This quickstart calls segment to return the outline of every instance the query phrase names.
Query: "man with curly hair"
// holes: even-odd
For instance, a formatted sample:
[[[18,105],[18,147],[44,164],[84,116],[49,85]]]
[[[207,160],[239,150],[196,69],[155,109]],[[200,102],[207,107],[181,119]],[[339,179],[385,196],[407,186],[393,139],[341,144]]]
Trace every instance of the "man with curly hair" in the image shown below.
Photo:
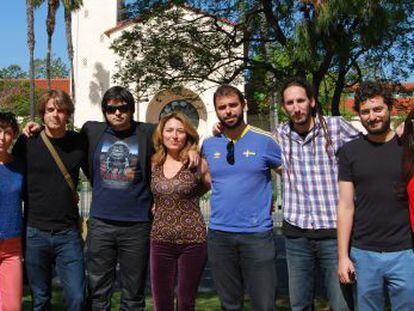
[[[350,283],[357,278],[357,302],[359,310],[384,310],[385,293],[384,288],[388,293],[393,310],[412,310],[414,305],[414,256],[407,200],[399,196],[397,189],[401,181],[403,148],[395,133],[390,127],[393,100],[391,90],[386,86],[376,82],[365,82],[360,85],[355,96],[355,109],[358,113],[362,124],[367,131],[366,135],[345,145],[339,153],[339,188],[340,194],[338,208],[338,275],[342,283]]]

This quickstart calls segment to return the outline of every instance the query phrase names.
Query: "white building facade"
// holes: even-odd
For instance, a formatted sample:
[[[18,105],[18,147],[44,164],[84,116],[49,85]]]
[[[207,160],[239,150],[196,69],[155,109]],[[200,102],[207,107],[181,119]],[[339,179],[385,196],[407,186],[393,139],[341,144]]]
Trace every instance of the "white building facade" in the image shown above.
[[[135,23],[129,22],[118,23],[119,10],[119,0],[85,0],[81,9],[72,14],[72,31],[74,47],[74,68],[76,103],[74,119],[75,127],[80,128],[87,120],[104,120],[101,110],[101,100],[103,95],[108,88],[114,85],[113,76],[116,70],[116,62],[119,58],[110,48],[113,41],[124,31],[133,28]],[[217,122],[213,101],[213,96],[218,84],[206,81],[201,88],[192,83],[181,86],[180,92],[167,90],[160,91],[156,90],[136,103],[136,113],[134,117],[137,121],[156,123],[162,115],[177,108],[187,114],[196,126],[201,138],[208,136],[214,123]],[[238,79],[239,83],[236,87],[243,91],[244,87],[244,79]]]

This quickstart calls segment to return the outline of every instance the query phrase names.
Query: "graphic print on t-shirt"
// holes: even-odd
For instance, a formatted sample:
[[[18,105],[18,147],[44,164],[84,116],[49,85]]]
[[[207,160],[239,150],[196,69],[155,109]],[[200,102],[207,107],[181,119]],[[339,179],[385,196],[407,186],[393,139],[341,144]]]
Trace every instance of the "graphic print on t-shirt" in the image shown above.
[[[138,159],[138,146],[136,142],[136,137],[130,137],[124,140],[120,140],[114,137],[113,139],[107,140],[102,144],[99,160],[100,160],[100,173],[102,180],[103,187],[117,189],[126,189],[132,184],[135,176]]]

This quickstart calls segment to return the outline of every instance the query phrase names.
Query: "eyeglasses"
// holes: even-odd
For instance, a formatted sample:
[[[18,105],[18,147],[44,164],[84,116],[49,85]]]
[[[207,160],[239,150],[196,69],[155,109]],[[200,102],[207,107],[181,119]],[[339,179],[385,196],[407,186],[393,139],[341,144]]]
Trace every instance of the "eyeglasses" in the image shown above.
[[[131,110],[128,104],[124,104],[117,106],[109,105],[105,104],[107,105],[104,105],[104,111],[109,114],[114,114],[118,109],[120,113],[125,113]]]
[[[229,141],[226,148],[227,148],[227,152],[226,159],[229,165],[234,165],[235,161],[234,148],[234,143],[233,141]]]

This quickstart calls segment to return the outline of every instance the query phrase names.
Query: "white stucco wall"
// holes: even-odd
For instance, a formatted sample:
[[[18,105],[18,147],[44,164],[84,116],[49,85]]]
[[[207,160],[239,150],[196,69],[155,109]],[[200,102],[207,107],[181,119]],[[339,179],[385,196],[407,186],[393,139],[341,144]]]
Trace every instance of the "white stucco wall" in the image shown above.
[[[112,77],[115,71],[115,64],[117,57],[110,48],[111,42],[119,36],[124,31],[130,29],[133,25],[111,32],[108,36],[105,32],[117,26],[117,0],[85,0],[82,8],[73,14],[73,27],[72,25],[74,48],[74,60],[76,88],[76,105],[74,122],[76,127],[81,127],[87,120],[103,120],[100,104],[103,94],[109,87],[113,85]],[[203,91],[200,93],[195,85],[188,84],[183,87],[196,93],[204,104],[207,116],[206,120],[200,119],[198,131],[203,139],[210,134],[212,126],[217,120],[214,108],[213,99],[213,95],[217,85],[210,82],[205,82],[202,87]],[[146,118],[148,106],[153,98],[157,95],[158,91],[155,91],[142,101],[137,103],[136,118],[140,121],[147,121]],[[239,85],[234,85],[244,92],[243,80],[241,80]]]
[[[111,84],[111,74],[113,70],[115,58],[112,52],[109,48],[110,44],[110,39],[103,33],[107,30],[115,26],[117,22],[117,0],[88,0],[84,2],[83,7],[72,15],[73,23],[72,27],[74,47],[74,66],[76,102],[75,115],[75,127],[81,127],[87,120],[104,120],[100,108],[100,103],[103,93],[108,89]]]

